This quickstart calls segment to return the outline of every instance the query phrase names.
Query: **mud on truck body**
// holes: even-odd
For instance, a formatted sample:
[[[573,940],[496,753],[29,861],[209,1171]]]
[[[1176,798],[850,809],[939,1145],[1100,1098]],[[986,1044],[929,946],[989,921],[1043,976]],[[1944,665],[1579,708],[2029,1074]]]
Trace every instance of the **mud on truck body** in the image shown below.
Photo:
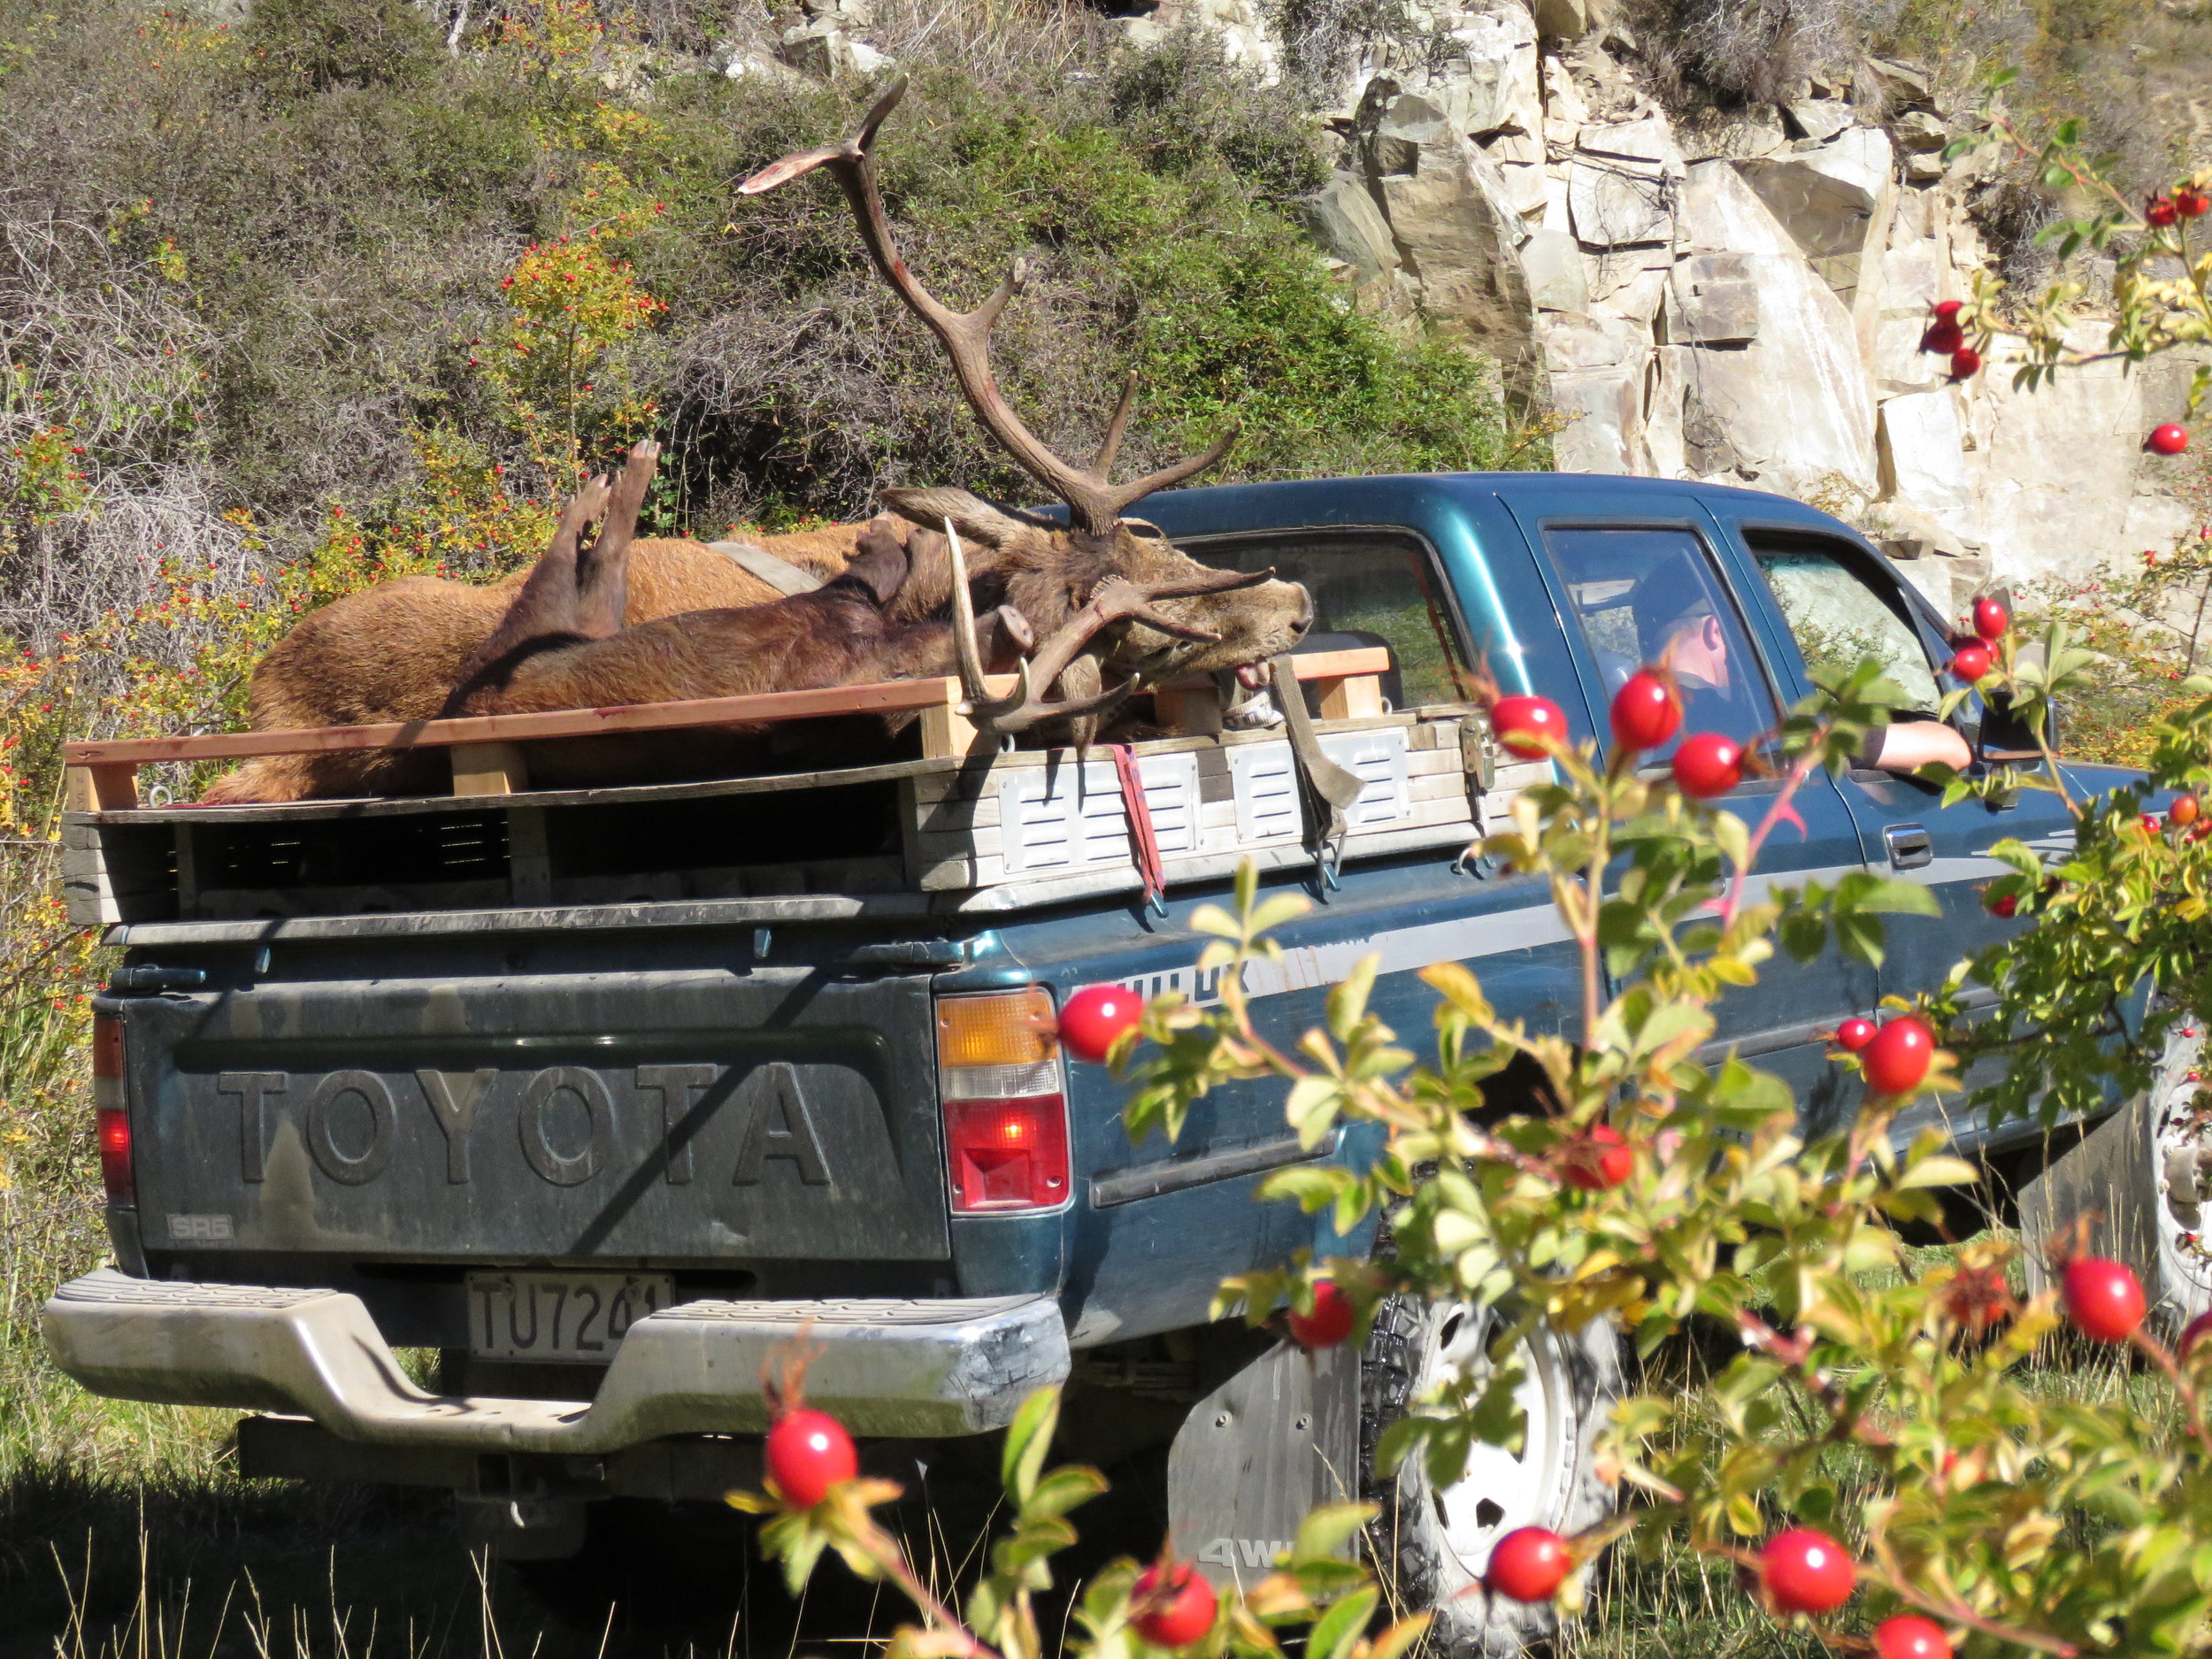
[[[1623,669],[1654,653],[1650,618],[1707,600],[1743,668],[1717,719],[1747,739],[1811,688],[1806,664],[1845,639],[1933,710],[1947,621],[1855,532],[1797,503],[1740,490],[1614,478],[1466,474],[1217,488],[1155,496],[1146,511],[1196,558],[1304,582],[1317,612],[1301,658],[1318,749],[1362,782],[1335,838],[1282,726],[1223,732],[1208,687],[1158,698],[1185,733],[1133,746],[1162,886],[1148,892],[1115,763],[1105,751],[968,751],[840,772],[564,792],[514,792],[252,807],[131,807],[95,787],[68,820],[72,903],[126,953],[97,1003],[96,1078],[115,1264],[59,1288],[44,1318],[58,1362],[99,1394],[238,1409],[244,1473],[450,1487],[473,1538],[524,1558],[585,1548],[587,1509],[607,1499],[702,1500],[757,1480],[764,1363],[803,1335],[809,1397],[863,1436],[866,1466],[895,1478],[955,1463],[1039,1384],[1067,1383],[1066,1432],[1094,1461],[1164,1451],[1172,1540],[1219,1578],[1260,1574],[1310,1503],[1361,1485],[1373,1437],[1441,1368],[1484,1365],[1490,1317],[1478,1307],[1386,1306],[1366,1353],[1308,1356],[1208,1316],[1225,1275],[1370,1244],[1253,1194],[1266,1172],[1314,1156],[1360,1164],[1379,1144],[1369,1126],[1302,1152],[1271,1086],[1221,1087],[1199,1102],[1178,1143],[1129,1144],[1111,1076],[1058,1052],[1037,1019],[1089,984],[1208,997],[1191,912],[1223,900],[1240,860],[1317,902],[1245,976],[1261,1021],[1284,1041],[1319,1021],[1325,991],[1370,952],[1382,958],[1373,1007],[1417,1044],[1432,1006],[1417,969],[1465,960],[1503,1013],[1555,1026],[1576,1003],[1576,956],[1540,883],[1503,874],[1470,847],[1545,767],[1495,750],[1457,672],[1484,663],[1506,689],[1543,692],[1591,737]],[[1872,770],[1809,782],[1764,864],[1779,883],[1871,867],[1932,885],[1942,919],[1895,918],[1884,964],[1786,962],[1725,1003],[1717,1042],[1787,1079],[1813,1131],[1852,1110],[1855,1087],[1826,1057],[1837,1022],[1938,983],[1959,956],[2008,926],[1978,902],[2001,837],[2063,850],[2071,824],[2048,795],[1951,805],[1914,781]],[[1528,1356],[1524,1449],[1478,1448],[1457,1486],[1430,1494],[1417,1468],[1388,1485],[1376,1534],[1409,1597],[1444,1598],[1474,1580],[1504,1530],[1584,1524],[1603,1507],[1590,1442],[1620,1375],[1609,1337],[1539,1335]],[[2053,1202],[2129,1193],[2167,1295],[2206,1295],[2167,1238],[2186,1194],[2154,1162],[2154,1101]],[[1907,1116],[1900,1137],[1943,1115],[1960,1146],[2029,1175],[2046,1156],[2038,1131],[1996,1141],[1950,1097]],[[1509,1647],[1548,1614],[1446,1601],[1453,1648]],[[1976,749],[2004,741],[1998,715],[1970,700],[1955,718]],[[2078,767],[2087,792],[2129,775]]]

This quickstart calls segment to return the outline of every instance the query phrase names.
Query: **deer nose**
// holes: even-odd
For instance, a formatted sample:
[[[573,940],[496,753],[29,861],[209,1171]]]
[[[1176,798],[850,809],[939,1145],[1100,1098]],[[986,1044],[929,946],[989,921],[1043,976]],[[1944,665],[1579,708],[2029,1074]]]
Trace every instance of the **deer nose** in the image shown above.
[[[1302,638],[1311,626],[1315,618],[1315,608],[1310,592],[1301,586],[1299,589],[1302,603],[1301,612],[1293,622],[1294,636]]]

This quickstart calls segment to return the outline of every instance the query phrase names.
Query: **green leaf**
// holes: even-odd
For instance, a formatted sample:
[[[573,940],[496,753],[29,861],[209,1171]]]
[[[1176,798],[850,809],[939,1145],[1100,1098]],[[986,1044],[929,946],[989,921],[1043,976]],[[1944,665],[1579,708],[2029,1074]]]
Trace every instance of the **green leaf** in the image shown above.
[[[1934,1156],[1918,1161],[1898,1179],[1896,1186],[1901,1189],[1970,1185],[1981,1178],[1975,1166],[1962,1159],[1946,1156]]]
[[[1018,1505],[1025,1505],[1034,1489],[1056,1425],[1061,1392],[1055,1386],[1047,1386],[1034,1391],[1024,1400],[1007,1432],[1002,1456],[1002,1483]]]
[[[1292,1565],[1300,1566],[1310,1561],[1339,1556],[1360,1530],[1379,1513],[1379,1506],[1363,1502],[1321,1505],[1310,1511],[1299,1527],[1291,1548]]]
[[[1054,1518],[1109,1489],[1109,1482],[1097,1470],[1081,1465],[1066,1465],[1041,1476],[1020,1512],[1024,1521]]]
[[[1336,1601],[1312,1627],[1306,1647],[1307,1659],[1346,1659],[1363,1636],[1379,1601],[1379,1586],[1370,1584]]]

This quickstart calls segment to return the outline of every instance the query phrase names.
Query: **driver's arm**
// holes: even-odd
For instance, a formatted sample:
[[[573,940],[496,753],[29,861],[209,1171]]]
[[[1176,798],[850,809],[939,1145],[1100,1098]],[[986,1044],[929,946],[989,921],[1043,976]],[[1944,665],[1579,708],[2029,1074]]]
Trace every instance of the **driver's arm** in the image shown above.
[[[1972,754],[1964,739],[1953,728],[1939,721],[1920,719],[1896,722],[1871,731],[1865,749],[1856,759],[1861,765],[1908,774],[1928,764],[1939,762],[1962,772],[1972,763]]]

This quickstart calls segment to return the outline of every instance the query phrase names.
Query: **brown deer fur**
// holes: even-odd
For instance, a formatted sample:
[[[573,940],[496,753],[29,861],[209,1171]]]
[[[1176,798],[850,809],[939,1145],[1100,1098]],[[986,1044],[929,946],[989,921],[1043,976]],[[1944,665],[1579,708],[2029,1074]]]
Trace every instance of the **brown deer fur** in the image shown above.
[[[761,604],[699,611],[618,629],[626,534],[653,472],[657,448],[639,444],[612,490],[595,480],[572,503],[550,546],[440,711],[447,717],[675,701],[843,685],[953,672],[956,659],[949,618],[901,618],[896,603],[920,563],[913,550],[931,535],[882,517],[863,530],[847,570],[818,589]],[[745,759],[761,727],[714,732],[535,746],[532,771],[541,781],[590,782],[613,776],[720,770]],[[977,646],[983,659],[1004,666],[1035,641],[1019,617],[1001,606],[979,623]],[[580,542],[582,524],[603,510],[604,523],[596,542]]]
[[[460,679],[463,664],[506,613],[531,572],[525,570],[490,585],[419,576],[396,579],[340,599],[305,616],[257,665],[249,687],[249,729],[258,731],[415,721],[433,718]],[[629,550],[626,620],[637,623],[687,611],[767,603],[784,595],[728,557],[697,541],[649,538],[634,541]],[[214,781],[203,798],[211,804],[403,792],[434,783],[436,758],[372,751],[258,757]],[[819,530],[757,539],[753,544],[825,579],[843,571],[863,525],[834,525]]]

